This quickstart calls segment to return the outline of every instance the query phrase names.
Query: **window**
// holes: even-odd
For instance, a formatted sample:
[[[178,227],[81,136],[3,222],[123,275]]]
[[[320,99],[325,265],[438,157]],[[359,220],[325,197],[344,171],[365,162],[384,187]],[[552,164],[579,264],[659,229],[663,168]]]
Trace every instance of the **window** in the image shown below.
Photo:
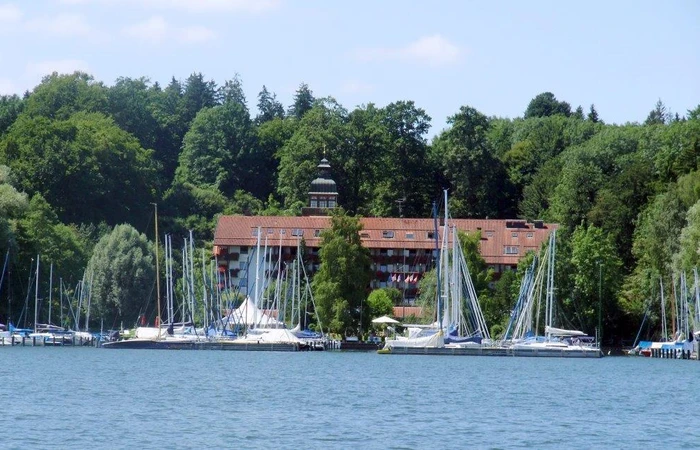
[[[327,204],[325,199],[320,199],[318,205],[319,208],[326,208]]]
[[[534,233],[532,232],[528,232],[526,235],[527,238],[532,238],[534,237]]]
[[[490,230],[487,230],[486,232],[486,236],[489,237],[493,237],[494,235],[494,231]]]
[[[519,252],[519,248],[516,246],[505,246],[504,249],[504,254],[512,255],[514,254],[518,254]]]
[[[336,203],[335,199],[329,199],[328,202],[328,207],[330,208],[334,208],[336,207]]]
[[[394,236],[394,231],[389,230],[389,231],[386,230],[382,232],[382,237],[385,238],[393,238]]]
[[[435,233],[433,231],[429,231],[428,233],[427,231],[427,238],[430,239],[435,239]]]
[[[286,235],[286,229],[281,229],[280,232],[281,235]]]
[[[253,229],[252,232],[252,236],[258,236],[258,229]]]
[[[292,229],[291,234],[293,236],[303,236],[303,230],[301,229]]]
[[[407,232],[406,235],[406,239],[414,239],[414,233],[412,232]]]
[[[317,199],[312,197],[311,201],[310,202],[310,207],[314,208],[318,207],[318,203]]]
[[[248,254],[248,247],[242,246],[240,249],[240,253],[243,254]]]
[[[274,229],[270,228],[267,230],[267,234],[270,235],[274,234]]]
[[[314,231],[314,237],[319,237],[321,233],[321,231],[317,229],[317,230]]]
[[[370,237],[370,233],[366,232],[362,232],[361,234],[360,232],[360,237],[362,238],[369,239]]]
[[[518,233],[516,232],[512,232],[511,235],[513,238],[517,238],[518,237]]]

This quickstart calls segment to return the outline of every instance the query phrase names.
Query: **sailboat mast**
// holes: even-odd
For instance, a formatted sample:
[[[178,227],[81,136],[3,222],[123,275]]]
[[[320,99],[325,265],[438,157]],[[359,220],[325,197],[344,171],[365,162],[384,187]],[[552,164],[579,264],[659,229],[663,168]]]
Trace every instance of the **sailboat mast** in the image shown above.
[[[157,327],[160,328],[161,318],[160,291],[159,268],[159,261],[158,224],[157,203],[154,203],[155,229],[155,233],[154,237],[155,241],[155,247],[156,269],[156,288],[157,306],[156,319],[157,323]],[[160,333],[158,333],[158,337],[160,337]]]
[[[668,339],[666,319],[665,302],[664,295],[663,282],[660,276],[660,287],[661,303],[662,325],[662,337],[663,341],[667,341]]]
[[[444,202],[445,206],[444,213],[444,218],[442,244],[442,253],[441,258],[442,264],[443,284],[442,295],[444,299],[444,318],[445,324],[448,328],[448,334],[450,331],[449,327],[453,324],[455,318],[452,313],[452,309],[450,285],[452,274],[450,273],[449,260],[450,251],[448,250],[449,238],[449,233],[448,220],[449,216],[447,190],[444,190]]]
[[[193,237],[192,230],[189,230],[189,248],[188,253],[189,261],[188,259],[189,269],[189,278],[190,304],[190,309],[191,319],[194,327],[195,321],[195,302],[194,279],[194,260]]]
[[[434,201],[433,206],[434,229],[435,247],[435,257],[436,265],[435,263],[436,273],[436,315],[438,326],[442,331],[441,308],[441,272],[440,268],[441,262],[439,250],[438,223],[438,214],[437,205]]]
[[[48,324],[52,324],[51,320],[52,304],[52,281],[53,267],[53,263],[51,263],[50,268],[50,273],[49,294],[49,303],[48,320]]]
[[[256,257],[255,293],[254,304],[258,307],[258,302],[259,294],[258,296],[260,277],[259,279],[260,263],[260,238],[261,228],[262,227],[258,226],[257,231]],[[257,307],[254,312],[253,326],[257,321]]]
[[[37,261],[35,285],[35,301],[34,328],[34,332],[38,331],[37,330],[38,316],[38,301],[39,279],[39,274],[40,256],[38,253],[37,257]]]
[[[59,281],[59,286],[60,306],[60,326],[63,326],[64,321],[63,320],[63,286],[62,279],[60,276]]]

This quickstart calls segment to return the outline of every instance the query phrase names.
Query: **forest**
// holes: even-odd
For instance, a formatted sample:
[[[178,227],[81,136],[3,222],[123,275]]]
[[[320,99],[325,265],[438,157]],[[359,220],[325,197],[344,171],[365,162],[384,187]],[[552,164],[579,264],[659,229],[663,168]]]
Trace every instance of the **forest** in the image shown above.
[[[662,285],[671,312],[684,279],[691,290],[700,250],[700,106],[681,114],[671,113],[661,100],[652,106],[644,123],[607,124],[593,105],[574,107],[548,91],[535,96],[517,118],[490,117],[466,104],[448,118],[448,126],[429,140],[431,117],[411,100],[399,100],[382,107],[371,103],[348,109],[331,97],[316,98],[308,85],[301,83],[287,108],[264,86],[250,103],[238,75],[220,85],[198,73],[161,85],[146,78],[119,78],[110,86],[86,73],[51,74],[24,96],[0,96],[0,250],[5,266],[0,291],[0,322],[32,321],[33,288],[38,285],[42,317],[50,307],[58,315],[60,298],[74,296],[87,284],[92,292],[91,327],[108,317],[105,327],[130,326],[144,312],[153,317],[155,293],[154,208],[157,204],[159,233],[169,233],[178,243],[192,231],[198,248],[210,251],[214,228],[220,214],[298,215],[306,202],[308,186],[323,155],[330,161],[342,208],[350,216],[399,217],[430,217],[433,202],[448,188],[453,218],[519,218],[559,223],[557,254],[557,302],[571,326],[592,333],[601,315],[605,342],[614,345],[629,344],[647,313],[646,338],[658,334]],[[505,323],[516,299],[521,271],[507,272],[493,283],[493,275],[478,256],[478,237],[465,237],[465,245],[472,249],[470,266],[487,320],[496,335]]]

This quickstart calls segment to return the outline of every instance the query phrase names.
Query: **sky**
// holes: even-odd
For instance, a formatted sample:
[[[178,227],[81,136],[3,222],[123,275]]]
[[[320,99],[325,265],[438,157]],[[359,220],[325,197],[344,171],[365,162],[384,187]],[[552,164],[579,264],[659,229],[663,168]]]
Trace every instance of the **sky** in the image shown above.
[[[196,71],[220,85],[239,74],[253,115],[256,111],[257,97],[264,84],[286,107],[290,105],[298,85],[306,82],[316,98],[331,96],[349,110],[369,102],[381,107],[395,101],[412,100],[432,118],[431,137],[448,126],[448,117],[456,114],[461,106],[470,105],[488,116],[521,117],[531,99],[540,93],[550,91],[559,99],[587,110],[592,103],[606,123],[642,122],[660,98],[671,112],[682,114],[700,104],[700,2],[694,0],[584,1],[351,0],[35,0],[0,2],[0,95],[31,91],[46,73],[84,71],[110,86],[119,77],[145,77],[166,85],[172,77],[183,80]]]

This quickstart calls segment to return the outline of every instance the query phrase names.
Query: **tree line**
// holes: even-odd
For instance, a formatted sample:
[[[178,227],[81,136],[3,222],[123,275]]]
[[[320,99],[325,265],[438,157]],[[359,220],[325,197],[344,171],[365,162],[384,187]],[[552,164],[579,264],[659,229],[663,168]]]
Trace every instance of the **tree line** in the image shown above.
[[[0,317],[16,317],[29,292],[27,276],[38,253],[54,264],[70,286],[85,277],[86,267],[118,294],[95,296],[96,306],[131,320],[140,312],[122,302],[120,295],[154,298],[145,291],[153,256],[146,243],[153,240],[153,204],[157,202],[161,229],[180,237],[192,229],[202,248],[210,244],[219,214],[297,215],[306,202],[308,188],[323,155],[330,161],[341,204],[348,215],[430,217],[433,200],[445,189],[450,190],[450,210],[454,217],[538,219],[561,224],[556,291],[562,315],[572,321],[571,325],[589,331],[595,327],[598,304],[602,298],[606,338],[619,341],[634,334],[651,301],[659,302],[659,278],[669,292],[681,272],[689,272],[697,264],[700,223],[698,156],[700,149],[700,108],[673,115],[659,99],[644,123],[606,124],[593,105],[575,108],[548,92],[535,96],[519,118],[490,117],[466,104],[448,118],[448,127],[428,141],[431,117],[411,100],[400,100],[381,107],[371,103],[349,110],[331,97],[315,98],[310,87],[302,83],[286,109],[264,85],[257,97],[257,115],[252,114],[238,75],[220,85],[198,73],[162,86],[145,78],[120,78],[110,87],[83,72],[67,75],[51,74],[25,96],[0,96],[0,251],[11,250],[8,302],[0,301]],[[517,294],[520,272],[505,274],[495,281],[467,236],[464,243],[475,251],[473,269],[487,317],[496,329],[504,324]],[[105,256],[105,248],[119,248],[118,242],[131,242],[150,263],[139,263],[141,278],[118,281],[121,270],[107,269],[114,256]],[[340,309],[323,304],[320,309],[336,312],[339,325]],[[48,289],[48,274],[40,276],[44,294]],[[139,251],[126,259],[139,260]],[[130,224],[134,230],[126,230],[119,224]]]

